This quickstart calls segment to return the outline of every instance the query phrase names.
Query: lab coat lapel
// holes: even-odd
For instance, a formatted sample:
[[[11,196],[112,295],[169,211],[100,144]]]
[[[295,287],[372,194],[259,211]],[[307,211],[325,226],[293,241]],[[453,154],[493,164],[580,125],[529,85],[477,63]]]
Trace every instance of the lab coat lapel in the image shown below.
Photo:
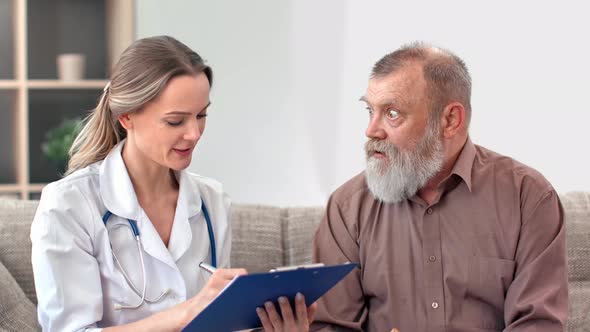
[[[138,202],[132,183],[129,176],[121,154],[125,139],[111,150],[100,166],[99,181],[101,198],[107,210],[111,212],[115,215],[123,218],[135,220],[139,219],[141,209]]]
[[[138,221],[138,226],[140,231],[142,243],[145,252],[154,258],[168,265],[177,271],[177,267],[170,253],[164,244],[160,236],[146,214],[142,211],[140,217]]]
[[[191,183],[190,176],[184,171],[176,173],[177,179],[179,183],[179,192],[175,215],[173,224],[168,249],[174,261],[178,261],[186,252],[190,248],[193,237],[192,227],[189,220],[191,216],[197,214],[201,207],[197,184]]]
[[[111,150],[101,165],[100,170],[100,189],[101,197],[106,208],[115,215],[125,219],[131,219],[137,222],[144,251],[153,257],[165,263],[175,269],[177,268],[175,263],[156,230],[151,222],[140,206],[134,189],[121,154],[125,139]]]

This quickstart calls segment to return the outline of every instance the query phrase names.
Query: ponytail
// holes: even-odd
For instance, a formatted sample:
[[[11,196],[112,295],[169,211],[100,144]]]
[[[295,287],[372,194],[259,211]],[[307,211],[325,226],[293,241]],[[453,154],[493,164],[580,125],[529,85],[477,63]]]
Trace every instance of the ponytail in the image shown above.
[[[119,143],[125,136],[125,132],[121,128],[116,119],[114,118],[109,106],[109,85],[107,85],[96,108],[84,121],[84,127],[74,141],[69,151],[70,158],[66,175],[68,175],[91,164],[104,159],[115,145]]]

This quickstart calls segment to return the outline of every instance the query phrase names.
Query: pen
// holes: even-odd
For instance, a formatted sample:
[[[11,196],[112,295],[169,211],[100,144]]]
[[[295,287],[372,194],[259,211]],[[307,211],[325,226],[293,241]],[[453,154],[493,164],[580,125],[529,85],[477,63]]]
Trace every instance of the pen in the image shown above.
[[[202,262],[199,265],[199,267],[209,272],[210,273],[214,273],[216,270],[216,268],[206,263]]]

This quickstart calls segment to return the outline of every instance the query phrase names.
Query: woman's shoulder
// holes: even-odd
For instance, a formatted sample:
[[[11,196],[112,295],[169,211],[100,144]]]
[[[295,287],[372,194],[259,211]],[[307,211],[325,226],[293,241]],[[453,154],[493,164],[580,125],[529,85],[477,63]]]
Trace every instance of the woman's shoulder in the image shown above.
[[[46,235],[51,233],[60,234],[75,234],[87,237],[94,233],[95,225],[96,220],[93,215],[98,210],[97,197],[99,197],[98,190],[98,170],[94,164],[73,173],[59,180],[49,184],[43,188],[39,204],[31,228],[31,233],[32,237],[38,240]]]
[[[100,164],[102,162],[97,162],[76,171],[56,181],[49,183],[45,188],[56,190],[70,190],[74,187],[82,187],[91,183],[98,181]]]
[[[215,209],[216,206],[224,209],[228,214],[231,204],[231,200],[228,194],[224,190],[222,184],[218,181],[214,179],[190,172],[184,170],[184,173],[190,182],[190,186],[195,191],[196,195],[204,199],[210,207],[210,209]]]
[[[100,162],[98,162],[76,171],[56,181],[50,183],[43,188],[42,192],[40,205],[53,205],[52,203],[62,206],[67,202],[79,202],[95,196],[98,195],[99,185],[99,166]]]
[[[200,191],[204,190],[213,192],[217,194],[221,195],[225,194],[222,183],[212,178],[204,176],[188,171],[184,171],[184,173],[192,184],[194,188],[198,188]]]

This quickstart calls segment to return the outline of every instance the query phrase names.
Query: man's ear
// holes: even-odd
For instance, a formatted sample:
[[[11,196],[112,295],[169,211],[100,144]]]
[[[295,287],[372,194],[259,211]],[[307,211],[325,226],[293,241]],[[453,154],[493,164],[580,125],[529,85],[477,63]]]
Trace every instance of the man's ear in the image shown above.
[[[133,124],[129,114],[124,114],[120,116],[119,115],[118,120],[122,127],[126,130],[133,128]]]
[[[442,135],[446,138],[450,138],[454,136],[463,130],[465,126],[466,117],[465,110],[462,104],[458,102],[452,102],[445,107],[441,115],[441,131]]]

